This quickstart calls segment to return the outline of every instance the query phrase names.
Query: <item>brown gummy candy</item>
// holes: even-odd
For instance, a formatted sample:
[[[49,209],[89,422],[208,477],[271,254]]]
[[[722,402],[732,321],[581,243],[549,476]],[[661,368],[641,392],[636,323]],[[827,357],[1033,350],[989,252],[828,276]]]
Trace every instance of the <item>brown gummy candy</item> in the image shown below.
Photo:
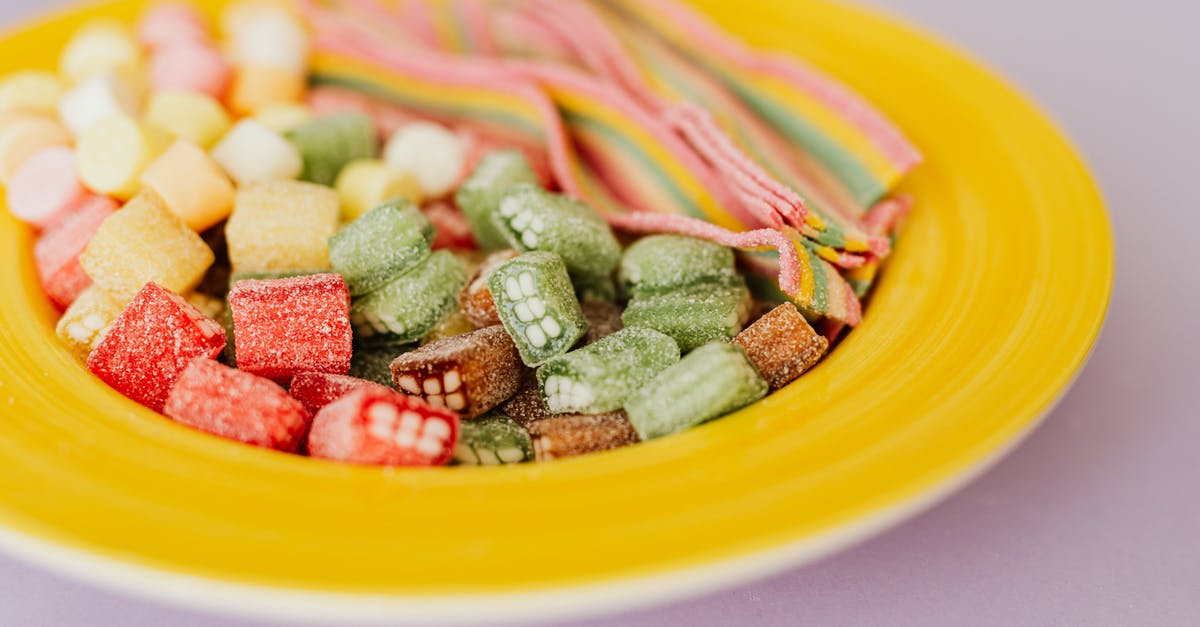
[[[792,303],[784,303],[769,311],[735,337],[732,342],[743,347],[749,359],[772,389],[779,389],[796,379],[820,360],[829,346],[828,340],[815,331]]]
[[[495,325],[469,333],[445,338],[399,356],[390,364],[395,388],[407,395],[419,397],[435,407],[443,407],[459,413],[467,420],[481,415],[508,399],[518,391],[525,371],[515,344],[501,325]]]
[[[539,462],[618,448],[639,442],[639,437],[622,409],[615,412],[593,415],[571,415],[557,416],[536,421],[527,427],[532,439],[535,458]]]
[[[540,392],[540,388],[533,370],[529,370],[526,375],[522,377],[518,391],[502,406],[501,411],[510,417],[522,427],[527,429],[535,422],[552,416],[545,404]]]
[[[481,328],[501,324],[495,304],[487,284],[487,278],[496,267],[518,255],[517,251],[510,249],[505,249],[488,255],[471,276],[459,294],[458,299],[461,311],[472,323]]]

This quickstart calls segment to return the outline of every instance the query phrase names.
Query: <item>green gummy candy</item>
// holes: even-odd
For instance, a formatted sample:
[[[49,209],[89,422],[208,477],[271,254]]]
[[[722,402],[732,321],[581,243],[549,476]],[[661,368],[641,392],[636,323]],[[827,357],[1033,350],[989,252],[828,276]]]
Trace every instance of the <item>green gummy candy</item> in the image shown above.
[[[377,151],[376,131],[372,120],[361,112],[343,111],[308,121],[288,131],[285,136],[300,152],[304,165],[301,180],[328,186],[333,186],[341,170],[351,161],[374,157]]]
[[[371,210],[341,229],[329,239],[329,250],[332,267],[345,278],[351,294],[357,296],[379,289],[417,263],[428,257],[433,234],[432,223],[413,205],[406,201],[385,203]]]
[[[718,341],[702,346],[662,372],[630,397],[625,406],[628,417],[641,438],[646,440],[685,430],[736,410],[764,397],[769,389],[740,346]]]
[[[695,238],[676,235],[653,235],[638,240],[625,251],[621,261],[618,276],[622,287],[629,295],[653,294],[688,287],[701,283],[713,283],[726,282],[737,275],[734,254],[730,248]]]
[[[492,217],[493,223],[512,247],[524,251],[545,251],[559,254],[573,280],[584,282],[609,277],[620,260],[621,248],[607,223],[592,209],[580,201],[562,195],[549,193],[534,185],[521,184],[513,186],[505,193]]]
[[[460,262],[448,250],[439,250],[378,290],[351,301],[351,322],[357,339],[362,343],[372,345],[415,342],[430,331],[457,306],[457,294],[466,282],[465,272]]]
[[[493,270],[487,281],[500,318],[518,348],[522,360],[526,365],[535,366],[564,353],[586,333],[587,326],[564,263],[557,254],[546,252],[528,252],[508,261]]]
[[[641,327],[653,329],[672,337],[684,353],[715,340],[727,341],[735,336],[747,321],[752,303],[748,289],[742,284],[712,286],[703,284],[684,289],[659,294],[639,296],[630,301],[621,319],[626,327]]]
[[[536,184],[538,180],[523,152],[516,150],[497,150],[486,153],[470,175],[457,190],[455,200],[469,224],[477,242],[483,250],[492,251],[507,248],[510,244],[492,220],[501,199],[511,186],[522,183]]]
[[[548,361],[537,370],[537,378],[548,409],[553,413],[573,413],[598,414],[620,409],[631,394],[660,372],[680,359],[680,349],[672,338],[652,329],[640,328],[625,328],[585,347]]]
[[[356,346],[352,354],[349,376],[367,380],[389,387],[394,387],[393,379],[390,367],[395,358],[416,348],[418,344],[386,344],[375,346]]]
[[[494,411],[474,420],[461,422],[459,440],[454,447],[454,460],[463,465],[489,465],[512,464],[527,461],[533,459],[533,449],[531,437],[527,431],[505,414]]]

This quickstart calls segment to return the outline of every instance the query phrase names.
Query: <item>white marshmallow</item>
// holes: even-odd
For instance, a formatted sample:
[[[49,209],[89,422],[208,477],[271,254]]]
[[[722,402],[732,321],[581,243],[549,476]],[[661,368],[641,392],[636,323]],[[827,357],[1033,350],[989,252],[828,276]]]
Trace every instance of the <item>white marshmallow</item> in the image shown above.
[[[294,179],[301,174],[303,167],[302,157],[293,144],[260,122],[249,118],[240,121],[222,138],[210,152],[213,159],[240,185],[269,180]]]
[[[102,73],[83,81],[65,93],[58,103],[58,112],[60,120],[74,136],[79,137],[95,123],[112,116],[121,115],[131,118],[137,118],[140,106],[139,89],[114,73]]]
[[[394,168],[411,175],[416,179],[425,197],[436,198],[447,194],[461,177],[467,155],[467,148],[460,137],[448,129],[438,124],[426,122],[418,122],[403,126],[395,132],[389,140],[385,149],[384,160]]]
[[[235,65],[275,68],[299,74],[307,72],[310,49],[309,37],[300,24],[283,10],[264,10],[249,16],[234,32],[227,51]]]

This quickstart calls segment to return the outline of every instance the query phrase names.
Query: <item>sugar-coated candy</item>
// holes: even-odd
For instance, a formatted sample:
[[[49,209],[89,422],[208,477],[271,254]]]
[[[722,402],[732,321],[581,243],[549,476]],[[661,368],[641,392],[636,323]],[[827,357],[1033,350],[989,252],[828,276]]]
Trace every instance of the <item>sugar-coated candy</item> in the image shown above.
[[[451,203],[443,200],[435,200],[424,204],[421,209],[434,225],[437,233],[432,245],[435,250],[448,249],[459,251],[466,250],[477,250],[477,245],[471,232],[470,227],[461,211]]]
[[[642,387],[629,398],[625,406],[628,417],[642,439],[646,440],[685,430],[743,407],[764,397],[768,391],[768,386],[748,359],[740,346],[719,342],[713,342],[696,349]]]
[[[621,307],[611,302],[595,300],[581,302],[581,310],[588,325],[588,329],[583,341],[585,345],[592,344],[620,330],[624,327]]]
[[[526,365],[537,366],[552,358],[565,352],[586,333],[587,325],[575,296],[566,267],[558,255],[547,252],[528,252],[508,261],[495,268],[488,278],[488,287],[493,297],[500,319],[514,340]]]
[[[464,465],[491,465],[512,464],[528,461],[533,458],[533,447],[529,433],[512,419],[500,412],[493,412],[473,420],[462,423],[458,441],[454,448],[454,461]]]
[[[681,350],[686,353],[705,343],[715,340],[728,341],[740,331],[748,318],[752,300],[745,284],[715,285],[700,284],[692,287],[649,296],[637,297],[630,301],[622,317],[625,326],[651,328],[670,336],[678,343]]]
[[[123,298],[132,298],[147,282],[154,282],[173,292],[186,293],[198,283],[214,260],[214,254],[201,237],[168,210],[160,197],[152,191],[146,190],[128,202],[123,208],[104,220],[80,256],[80,263],[96,285]]]
[[[729,248],[700,239],[677,235],[652,235],[640,239],[631,245],[625,252],[620,263],[619,278],[625,293],[636,296],[663,292],[692,286],[701,283],[718,283],[727,282],[737,276],[733,251]]]
[[[455,298],[466,278],[461,264],[447,250],[434,253],[381,288],[357,299],[352,305],[351,318],[357,339],[361,342],[373,344],[415,342],[432,330],[455,306]]]
[[[496,325],[464,334],[443,339],[399,356],[390,364],[395,388],[406,394],[419,397],[436,407],[445,407],[461,414],[463,418],[469,419],[483,414],[508,399],[517,391],[524,370],[515,345],[502,326]]]
[[[163,413],[176,422],[217,436],[261,447],[294,453],[302,442],[313,418],[302,404],[273,381],[203,358],[191,360],[182,371],[165,401]]]
[[[532,184],[518,184],[509,188],[502,197],[493,216],[493,223],[513,248],[524,251],[547,251],[559,255],[573,279],[598,279],[608,277],[616,267],[620,259],[621,249],[610,228],[597,213],[581,201],[561,195],[550,193]]]
[[[25,70],[9,74],[0,79],[0,111],[20,111],[49,116],[56,115],[58,102],[65,89],[63,82],[52,72],[41,70]]]
[[[237,191],[234,210],[226,225],[226,235],[230,259],[235,272],[262,272],[329,269],[330,265],[328,240],[336,228],[339,211],[337,193],[328,187],[294,181],[268,181],[241,188]]]
[[[229,302],[235,330],[237,368],[275,380],[285,380],[301,372],[321,372],[344,375],[349,371],[353,339],[349,320],[350,296],[344,280],[337,274],[320,274],[270,280],[242,280],[234,284],[229,294]]]
[[[335,233],[329,240],[329,255],[333,269],[345,278],[352,295],[362,295],[383,287],[401,274],[429,256],[433,229],[427,218],[413,205],[401,201],[379,205]]]
[[[779,389],[794,380],[818,362],[828,348],[830,342],[814,330],[792,303],[785,303],[776,307],[755,321],[733,339],[733,343],[742,346],[751,362],[773,389]]]
[[[79,137],[76,154],[79,177],[88,188],[96,192],[122,199],[132,198],[141,188],[140,176],[149,163],[153,160],[169,145],[170,137],[165,131],[124,116],[113,116],[93,124]]]
[[[234,325],[231,308],[228,303],[228,294],[234,284],[244,280],[271,280],[319,274],[324,274],[325,270],[288,270],[264,272],[234,272],[230,271],[227,277],[225,295],[225,303],[223,315],[219,320],[226,329],[226,347],[220,358],[224,363],[236,367],[236,341]]]
[[[538,184],[538,179],[523,152],[516,150],[497,150],[486,153],[471,173],[458,188],[455,197],[456,203],[463,212],[480,247],[488,251],[508,248],[508,241],[495,225],[492,216],[497,210],[500,200],[509,188],[519,183]]]
[[[83,362],[99,343],[113,322],[121,313],[127,301],[94,286],[84,289],[65,311],[56,326],[56,336],[78,360]]]
[[[291,396],[301,402],[309,413],[314,416],[324,407],[357,389],[364,387],[373,387],[391,392],[391,388],[366,380],[344,375],[314,372],[295,374],[288,389]]]
[[[265,2],[243,3],[227,9],[223,18],[223,26],[228,38],[228,52],[236,64],[272,68],[302,76],[307,71],[310,46],[309,38],[304,28],[294,15],[280,4]]]
[[[394,384],[390,367],[392,362],[400,355],[417,347],[415,343],[404,343],[388,344],[356,346],[351,361],[350,376],[375,382],[390,388]]]
[[[204,94],[185,91],[156,91],[151,94],[146,107],[144,119],[147,123],[164,130],[176,138],[186,140],[208,150],[223,136],[228,132],[232,124],[228,114],[217,100]]]
[[[202,231],[226,219],[232,211],[235,193],[234,187],[221,167],[200,147],[186,140],[181,139],[176,141],[147,166],[141,175],[141,181],[144,186],[157,192],[171,211],[180,218],[193,230]]]
[[[7,206],[14,216],[27,223],[44,228],[73,206],[81,202],[89,195],[78,179],[74,150],[64,146],[56,146],[43,149],[30,157],[16,170],[6,186]]]
[[[535,372],[531,370],[527,370],[521,381],[518,391],[507,402],[500,406],[500,411],[513,419],[524,428],[528,428],[533,423],[553,416],[548,409],[542,396]]]
[[[555,416],[534,422],[527,427],[532,439],[535,460],[540,462],[614,449],[638,443],[639,437],[623,410],[597,415],[571,415]]]
[[[680,350],[673,339],[654,330],[634,327],[623,329],[585,347],[547,361],[536,371],[539,385],[549,411],[556,414],[569,413],[597,414],[620,409],[631,394],[659,373],[680,360]]]
[[[421,338],[420,345],[427,345],[451,337],[463,335],[474,331],[478,328],[459,311],[455,310],[440,321],[431,331]]]
[[[472,323],[481,328],[501,323],[494,300],[488,287],[488,279],[494,269],[503,263],[515,258],[519,253],[511,248],[491,253],[479,266],[470,277],[458,296],[458,300],[461,311]]]
[[[374,157],[377,149],[377,139],[372,121],[363,113],[347,111],[317,118],[293,128],[286,133],[287,139],[293,143],[301,154],[304,164],[300,179],[328,186],[333,186],[343,168],[352,161]]]
[[[300,176],[303,169],[303,159],[294,145],[275,132],[256,120],[247,118],[240,121],[229,130],[212,149],[211,155],[240,186],[245,186],[258,182],[294,179]]]
[[[454,412],[430,406],[415,398],[402,395],[390,390],[363,387],[326,406],[315,416],[308,440],[309,453],[313,457],[353,463],[395,466],[429,466],[446,464],[450,459],[459,433],[459,418]]]
[[[114,213],[117,207],[113,200],[101,196],[91,196],[72,208],[71,214],[45,233],[35,244],[34,251],[36,264],[43,289],[53,304],[61,310],[66,308],[92,283],[79,262],[79,256],[104,220]]]
[[[69,81],[76,83],[100,73],[116,70],[135,70],[141,65],[141,50],[138,41],[125,25],[116,20],[100,19],[87,24],[80,28],[67,43],[59,58],[59,70]]]
[[[581,302],[615,302],[618,296],[615,282],[611,276],[584,276],[572,277],[577,296]]]
[[[382,161],[375,159],[358,159],[347,164],[338,175],[335,185],[341,199],[342,218],[346,220],[354,220],[381,203],[402,199],[410,201],[420,200],[420,191],[412,177],[393,168]]]
[[[449,193],[461,177],[466,158],[466,148],[460,136],[442,125],[431,122],[414,122],[401,127],[389,138],[384,150],[384,160],[394,168],[415,178],[425,198],[439,198]]]
[[[34,155],[48,148],[58,146],[69,146],[71,137],[52,119],[42,116],[17,115],[0,124],[0,182],[7,185],[19,169]]]
[[[122,394],[154,410],[161,411],[171,388],[181,373],[195,357],[214,359],[224,347],[225,337],[221,325],[207,318],[176,294],[154,283],[147,283],[121,312],[87,359],[87,366],[91,372]]]
[[[139,113],[140,97],[138,86],[127,76],[106,72],[92,77],[73,86],[63,95],[58,104],[58,117],[73,136],[79,137],[94,124],[106,118],[116,115],[134,117]]]
[[[201,93],[214,98],[222,98],[227,91],[232,75],[232,68],[222,55],[210,43],[184,40],[161,47],[153,52],[150,59],[150,82],[153,88],[161,90],[177,90]]]
[[[242,65],[235,68],[232,81],[228,91],[227,100],[233,113],[240,116],[253,115],[266,107],[279,104],[297,102],[302,99],[306,88],[306,75],[271,67]]]
[[[181,41],[208,42],[209,36],[203,17],[196,8],[189,4],[172,2],[153,5],[142,14],[137,24],[136,33],[139,41],[147,48],[154,49]]]

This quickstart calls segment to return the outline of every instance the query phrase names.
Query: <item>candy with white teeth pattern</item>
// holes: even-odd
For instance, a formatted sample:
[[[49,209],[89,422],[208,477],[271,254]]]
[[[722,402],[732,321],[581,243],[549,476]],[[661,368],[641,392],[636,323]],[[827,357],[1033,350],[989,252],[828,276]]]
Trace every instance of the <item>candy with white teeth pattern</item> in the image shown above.
[[[621,319],[622,313],[621,307],[612,302],[602,301],[586,301],[581,304],[581,310],[588,324],[588,329],[583,341],[584,345],[592,344],[622,329],[624,325]]]
[[[625,406],[629,419],[643,441],[685,430],[739,409],[764,397],[769,387],[748,359],[743,349],[739,346],[722,342],[712,342],[694,350],[680,361],[662,372],[628,399]]]
[[[459,413],[467,420],[483,414],[510,398],[519,388],[524,370],[515,344],[502,326],[496,325],[468,333],[443,339],[397,357],[391,365],[394,387],[403,393],[422,398],[433,406],[444,407]]]
[[[475,420],[462,423],[459,440],[454,449],[454,460],[463,465],[497,465],[518,463],[531,460],[533,456],[533,447],[529,433],[512,419],[500,412],[494,411]]]
[[[433,230],[429,220],[413,205],[405,201],[396,201],[377,206],[342,228],[329,238],[329,251],[332,267],[345,278],[352,295],[357,296],[369,293],[382,287],[413,266],[429,256]]]
[[[733,343],[742,346],[750,360],[773,389],[779,389],[797,378],[820,360],[829,346],[828,340],[813,329],[792,303],[783,303],[765,314],[735,337]]]
[[[415,342],[428,333],[455,308],[457,294],[467,279],[460,263],[449,251],[441,249],[379,289],[357,299],[352,303],[351,318],[357,340],[361,343],[373,345]]]
[[[543,397],[550,412],[557,414],[568,413],[601,413],[621,409],[627,397],[667,367],[679,361],[680,351],[674,340],[668,336],[650,329],[632,327],[624,329],[583,348],[552,359],[538,369],[537,376]]]
[[[499,265],[516,257],[519,253],[511,248],[491,253],[474,272],[458,295],[459,306],[464,315],[479,328],[501,323],[492,295],[488,288],[487,281],[492,271]]]
[[[417,399],[375,387],[364,386],[326,406],[314,418],[308,440],[309,454],[314,457],[359,464],[398,466],[430,466],[446,464],[451,458],[459,429],[459,416],[447,410],[432,407]]]
[[[372,120],[363,113],[352,111],[343,111],[306,122],[289,130],[285,136],[297,149],[301,155],[304,163],[301,180],[332,187],[343,167],[355,160],[375,157],[378,147],[378,140]]]
[[[493,223],[504,235],[512,247],[524,251],[543,251],[557,253],[561,258],[573,280],[586,286],[611,276],[620,259],[621,249],[609,226],[594,210],[579,200],[548,192],[533,184],[520,184],[512,186],[503,196],[493,216]]]
[[[485,250],[497,250],[509,247],[507,240],[493,222],[492,214],[496,211],[502,197],[511,186],[521,183],[537,184],[538,180],[523,152],[516,150],[496,150],[486,154],[456,192],[455,200],[465,216],[480,247]]]
[[[597,415],[571,415],[557,416],[537,421],[527,427],[532,439],[535,460],[540,462],[618,448],[639,442],[639,437],[623,410]]]
[[[528,252],[498,266],[488,278],[488,287],[494,299],[500,319],[519,349],[522,360],[528,366],[538,366],[551,358],[564,353],[586,333],[587,326],[562,259],[557,254],[546,252]]]
[[[500,407],[500,411],[514,420],[523,428],[527,428],[535,422],[552,416],[545,404],[535,373],[531,370],[527,370],[521,381],[518,391],[505,403]]]
[[[415,349],[418,345],[411,343],[403,344],[386,344],[374,346],[356,346],[352,355],[349,376],[367,380],[390,387],[394,384],[390,367],[392,362],[400,355]]]
[[[619,267],[618,278],[625,293],[634,297],[665,292],[704,283],[726,283],[737,277],[734,255],[731,249],[711,242],[679,235],[652,235],[638,240],[628,247],[623,256]]]
[[[621,318],[627,327],[641,327],[654,329],[674,338],[682,351],[687,353],[699,346],[714,340],[728,341],[740,332],[747,320],[753,303],[750,294],[743,281],[737,278],[737,283],[726,285],[713,285],[699,284],[692,287],[649,296],[637,297],[630,301]]]

